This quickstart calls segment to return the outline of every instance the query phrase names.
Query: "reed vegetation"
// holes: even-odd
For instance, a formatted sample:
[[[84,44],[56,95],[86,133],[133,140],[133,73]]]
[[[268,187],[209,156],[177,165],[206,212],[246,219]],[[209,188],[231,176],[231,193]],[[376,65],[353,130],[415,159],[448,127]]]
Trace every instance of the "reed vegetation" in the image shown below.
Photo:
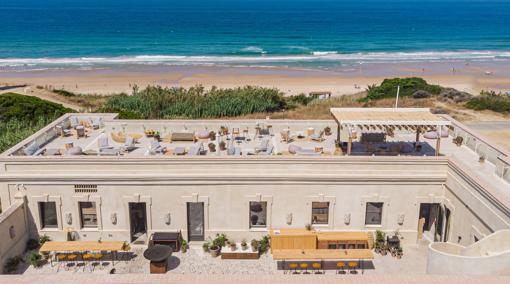
[[[165,88],[158,86],[150,86],[140,91],[135,88],[132,95],[122,95],[109,97],[99,112],[118,112],[121,118],[132,119],[170,119],[181,118],[186,119],[232,117],[255,113],[262,113],[275,112],[308,102],[305,97],[292,97],[286,98],[279,90],[259,87],[248,86],[230,89],[222,89],[214,87],[206,90],[202,85],[188,88]]]

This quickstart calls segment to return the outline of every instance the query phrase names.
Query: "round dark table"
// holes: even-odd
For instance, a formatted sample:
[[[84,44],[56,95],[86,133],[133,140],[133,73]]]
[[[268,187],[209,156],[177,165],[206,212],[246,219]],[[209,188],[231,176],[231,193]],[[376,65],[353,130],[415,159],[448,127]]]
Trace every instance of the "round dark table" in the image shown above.
[[[166,273],[168,259],[171,255],[173,251],[171,247],[163,245],[155,245],[145,250],[143,254],[146,259],[150,260],[150,273]]]

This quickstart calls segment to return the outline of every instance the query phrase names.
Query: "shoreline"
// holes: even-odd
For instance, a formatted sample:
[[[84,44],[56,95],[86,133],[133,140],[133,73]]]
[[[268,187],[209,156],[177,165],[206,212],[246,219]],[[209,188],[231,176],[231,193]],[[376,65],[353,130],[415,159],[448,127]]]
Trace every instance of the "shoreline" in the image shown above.
[[[368,85],[379,84],[384,78],[417,76],[424,78],[430,83],[454,88],[477,95],[482,90],[491,90],[504,93],[510,91],[510,69],[507,68],[509,61],[472,62],[446,62],[377,63],[363,64],[355,66],[347,66],[333,70],[310,69],[283,67],[261,67],[174,65],[122,65],[85,69],[75,68],[48,70],[6,70],[0,71],[0,86],[24,84],[62,89],[77,93],[88,94],[99,94],[130,93],[134,84],[142,88],[148,85],[160,85],[164,87],[188,87],[196,85],[202,85],[208,88],[212,86],[227,88],[249,85],[277,88],[289,95],[319,91],[330,91],[336,96],[356,93],[364,90]]]

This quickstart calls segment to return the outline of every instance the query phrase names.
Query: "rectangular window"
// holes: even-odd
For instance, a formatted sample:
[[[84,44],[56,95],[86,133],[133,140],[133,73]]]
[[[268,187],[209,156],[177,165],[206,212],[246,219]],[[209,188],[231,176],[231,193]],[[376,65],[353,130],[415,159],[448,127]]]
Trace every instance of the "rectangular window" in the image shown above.
[[[329,210],[329,202],[312,202],[312,224],[328,224]]]
[[[57,218],[56,203],[54,202],[39,202],[39,208],[41,224],[41,228],[45,229],[46,228],[57,228],[58,226]]]
[[[79,202],[80,215],[81,223],[82,228],[97,228],[97,216],[96,203],[94,202]]]
[[[267,224],[267,202],[249,202],[250,228],[266,228]]]
[[[383,203],[381,202],[367,202],[366,205],[366,211],[365,224],[368,225],[381,225],[382,219],[382,215]]]

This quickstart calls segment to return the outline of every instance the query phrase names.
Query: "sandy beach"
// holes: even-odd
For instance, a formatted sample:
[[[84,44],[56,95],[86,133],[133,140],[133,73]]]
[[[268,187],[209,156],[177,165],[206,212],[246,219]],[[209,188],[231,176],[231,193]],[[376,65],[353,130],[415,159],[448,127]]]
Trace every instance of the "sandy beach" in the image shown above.
[[[368,85],[380,83],[384,78],[408,76],[421,76],[431,83],[454,88],[471,93],[477,94],[482,90],[493,90],[497,92],[510,92],[510,70],[505,67],[508,62],[475,63],[455,62],[439,62],[437,63],[387,63],[369,64],[347,67],[335,70],[300,69],[294,68],[232,67],[208,66],[159,66],[137,65],[116,66],[90,69],[79,69],[75,68],[47,70],[0,70],[0,85],[11,85],[24,84],[56,88],[84,94],[110,94],[123,92],[130,93],[134,84],[143,87],[147,85],[176,86],[188,87],[199,84],[209,87],[214,86],[226,88],[247,85],[254,85],[277,88],[288,94],[308,93],[314,91],[329,91],[336,95],[351,94],[364,90]],[[488,76],[485,72],[492,72]]]

